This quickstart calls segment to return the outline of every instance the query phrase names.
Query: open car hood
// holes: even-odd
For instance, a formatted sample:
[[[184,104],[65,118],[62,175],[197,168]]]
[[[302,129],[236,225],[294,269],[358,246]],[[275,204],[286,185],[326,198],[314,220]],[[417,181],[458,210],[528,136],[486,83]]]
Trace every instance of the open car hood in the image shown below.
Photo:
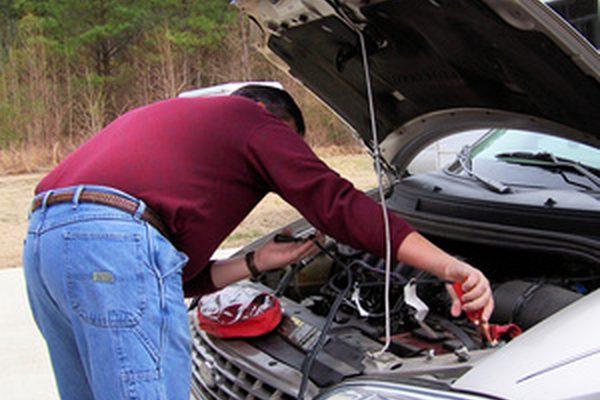
[[[342,0],[238,0],[237,5],[250,16],[256,29],[255,44],[264,55],[307,87],[354,129],[368,147],[372,147],[367,99],[358,36],[340,16],[340,8],[363,29],[367,42],[379,132],[384,158],[403,168],[403,159],[441,137],[463,130],[499,126],[533,130],[564,136],[596,146],[600,144],[600,55],[579,33],[547,6],[536,0],[392,0],[382,1]]]

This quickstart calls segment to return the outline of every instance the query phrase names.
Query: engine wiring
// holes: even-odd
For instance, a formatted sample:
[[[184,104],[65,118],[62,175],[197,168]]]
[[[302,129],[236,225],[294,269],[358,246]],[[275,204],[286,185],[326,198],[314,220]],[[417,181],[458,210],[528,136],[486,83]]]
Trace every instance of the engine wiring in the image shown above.
[[[332,261],[343,269],[342,275],[346,277],[346,285],[342,288],[338,288],[334,286],[338,291],[337,295],[330,308],[316,343],[304,360],[301,366],[301,371],[302,377],[298,393],[298,399],[304,400],[304,398],[313,364],[325,343],[337,313],[350,291],[354,286],[354,275],[352,268],[355,264],[364,266],[360,260],[355,260],[348,264],[340,259],[324,245],[318,241],[314,235],[310,235],[308,239],[313,241],[323,254],[329,257]],[[387,318],[390,318],[390,311],[388,307],[385,312]],[[389,278],[391,274],[388,272],[387,277]]]
[[[335,300],[331,304],[315,346],[311,350],[304,360],[301,366],[301,370],[302,377],[297,398],[303,400],[304,398],[313,364],[322,349],[331,330],[335,318],[341,306],[347,302],[347,297],[351,289],[356,288],[356,276],[358,271],[365,270],[374,273],[382,272],[367,265],[363,260],[357,259],[352,260],[350,263],[343,261],[338,257],[325,245],[319,242],[314,235],[310,235],[306,240],[312,240],[322,253],[331,259],[333,263],[341,267],[342,271],[331,277],[326,284],[335,294]],[[371,314],[370,318],[379,318],[383,316],[389,318],[393,315],[401,312],[401,308],[404,304],[404,300],[400,297],[392,309],[386,308],[383,314]],[[447,283],[437,278],[426,278],[427,274],[421,271],[413,280],[419,284],[434,283]],[[388,279],[387,284],[391,286],[391,278],[394,277],[396,285],[404,286],[408,279],[402,275],[397,273],[392,275],[390,270],[386,275]],[[344,277],[346,281],[344,286],[340,287],[335,284],[334,280]],[[298,272],[301,268],[292,268],[293,274]],[[368,282],[363,286],[369,286]],[[352,270],[355,266],[357,271]]]

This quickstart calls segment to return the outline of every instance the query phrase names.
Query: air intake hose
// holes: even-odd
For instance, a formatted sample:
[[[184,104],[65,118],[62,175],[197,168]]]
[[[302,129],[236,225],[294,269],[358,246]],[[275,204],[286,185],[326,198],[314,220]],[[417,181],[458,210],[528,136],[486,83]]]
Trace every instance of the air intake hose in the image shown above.
[[[552,284],[527,282],[525,281],[516,280],[506,282],[501,284],[494,289],[493,294],[495,305],[495,309],[491,319],[492,323],[502,324],[515,323],[524,330],[529,328],[558,311],[582,297],[582,295]]]

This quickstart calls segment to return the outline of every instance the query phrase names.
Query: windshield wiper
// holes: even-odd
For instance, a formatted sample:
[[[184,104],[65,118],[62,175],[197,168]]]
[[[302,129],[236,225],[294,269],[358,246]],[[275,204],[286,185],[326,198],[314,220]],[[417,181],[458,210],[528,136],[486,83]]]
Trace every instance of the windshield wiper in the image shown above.
[[[556,157],[553,153],[547,152],[539,152],[538,153],[517,151],[519,152],[514,152],[500,153],[494,156],[500,160],[513,163],[534,165],[542,167],[554,167],[562,169],[568,169],[577,171],[581,175],[585,177],[600,189],[600,178],[593,172],[594,168],[577,161],[561,157]],[[570,181],[563,175],[563,178],[569,183],[579,186],[587,186]],[[591,190],[588,186],[587,188]]]
[[[471,146],[465,145],[460,151],[457,155],[457,159],[462,168],[469,176],[473,178],[487,188],[497,193],[502,194],[507,194],[512,192],[511,188],[498,181],[483,176],[474,172],[472,168]]]

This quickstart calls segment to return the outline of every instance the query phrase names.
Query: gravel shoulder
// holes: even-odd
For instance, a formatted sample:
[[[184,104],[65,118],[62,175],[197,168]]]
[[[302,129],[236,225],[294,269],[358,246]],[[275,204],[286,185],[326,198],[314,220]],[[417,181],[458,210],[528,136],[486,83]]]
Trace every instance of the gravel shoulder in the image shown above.
[[[0,177],[0,268],[12,268],[21,266],[21,262],[22,244],[26,234],[27,226],[27,219],[28,211],[33,194],[34,187],[45,174],[27,174],[23,175],[6,176]]]

